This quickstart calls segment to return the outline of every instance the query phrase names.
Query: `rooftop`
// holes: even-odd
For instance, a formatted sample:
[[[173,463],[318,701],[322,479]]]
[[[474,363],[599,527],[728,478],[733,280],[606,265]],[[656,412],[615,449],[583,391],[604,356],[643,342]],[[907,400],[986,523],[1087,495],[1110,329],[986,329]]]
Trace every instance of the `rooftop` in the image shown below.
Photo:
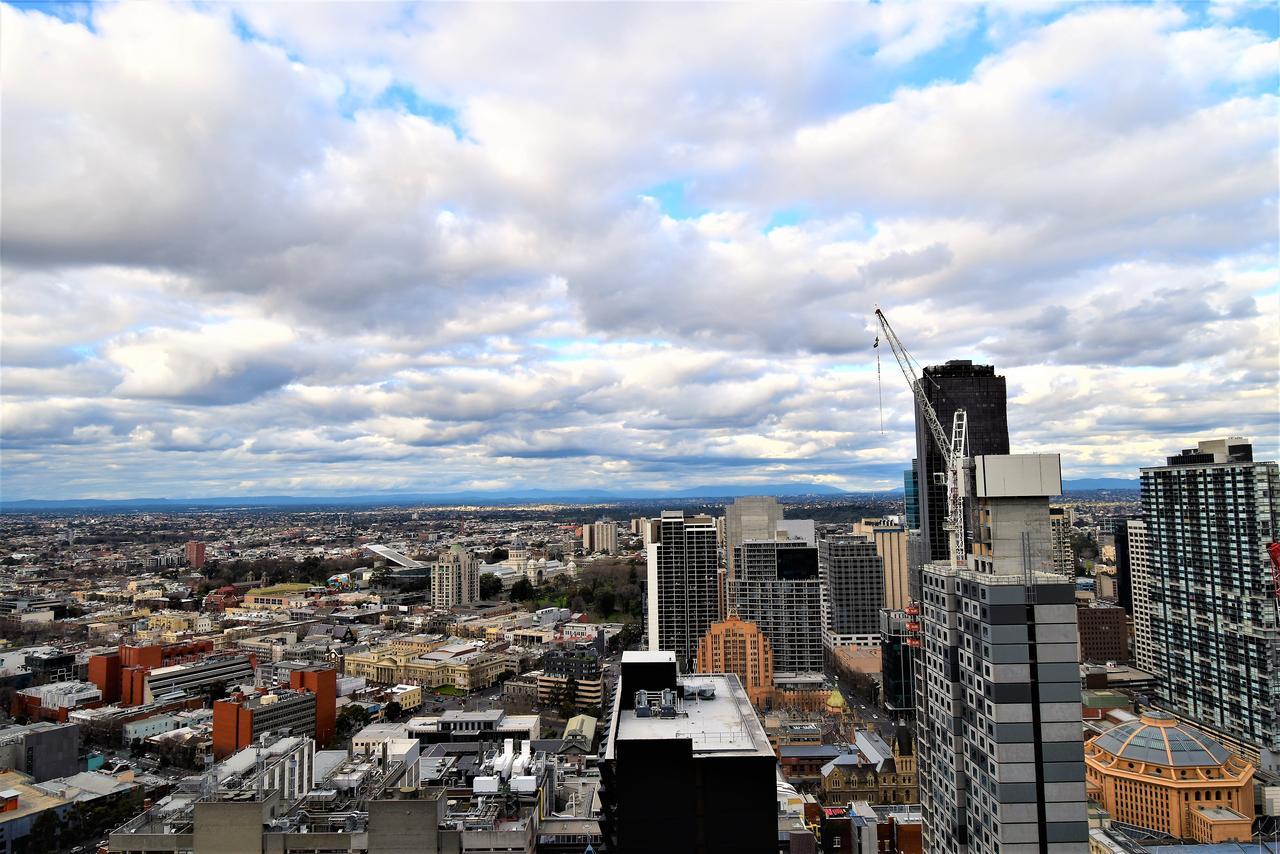
[[[637,716],[634,710],[621,711],[618,717],[616,740],[650,740],[691,739],[694,754],[748,754],[773,755],[765,733],[738,678],[731,674],[698,674],[685,677],[684,686],[714,688],[714,696],[705,699],[701,694],[677,700],[675,717]]]
[[[1144,762],[1167,766],[1186,767],[1220,766],[1228,762],[1230,754],[1223,746],[1203,733],[1183,728],[1173,716],[1159,710],[1148,710],[1137,720],[1120,724],[1092,741],[1094,746],[1113,755],[1138,762]]]
[[[273,595],[305,592],[310,589],[312,585],[303,583],[282,583],[266,587],[249,590],[246,595]]]

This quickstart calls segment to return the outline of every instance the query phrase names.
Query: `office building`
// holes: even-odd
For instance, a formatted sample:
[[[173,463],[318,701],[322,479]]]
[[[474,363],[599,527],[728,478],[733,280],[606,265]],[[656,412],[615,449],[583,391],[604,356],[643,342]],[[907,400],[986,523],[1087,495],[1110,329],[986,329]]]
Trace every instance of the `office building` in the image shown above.
[[[880,613],[881,683],[881,703],[892,712],[905,713],[913,712],[915,707],[915,675],[916,650],[909,642],[918,633],[918,615],[908,615],[904,610],[881,609]],[[917,629],[912,630],[913,624]]]
[[[764,708],[771,698],[773,692],[775,657],[768,638],[755,623],[742,620],[732,614],[725,620],[714,623],[699,642],[696,665],[697,672],[706,673],[732,673],[737,675],[751,702],[758,708]]]
[[[308,691],[317,697],[313,735],[316,743],[322,747],[328,747],[334,738],[336,727],[337,673],[332,667],[310,665],[293,669],[289,674],[289,685],[294,690]]]
[[[187,565],[194,569],[199,569],[203,568],[206,562],[206,547],[204,543],[197,541],[188,541],[185,546],[185,554]]]
[[[1280,466],[1275,462],[1254,462],[1252,446],[1242,438],[1208,440],[1167,459],[1166,465],[1141,469],[1141,505],[1146,528],[1146,557],[1149,579],[1151,642],[1159,656],[1160,670],[1157,692],[1160,705],[1210,729],[1254,745],[1263,768],[1280,765],[1280,725],[1276,713],[1280,680],[1280,627],[1277,615],[1277,596],[1266,546],[1280,533]],[[1135,548],[1130,540],[1131,564]]]
[[[841,646],[878,646],[880,642],[879,631],[879,615],[884,599],[884,580],[883,561],[877,552],[875,544],[866,538],[855,536],[829,535],[818,539],[818,559],[820,580],[824,590],[822,619],[824,646],[829,649]]]
[[[1130,520],[1122,516],[1113,521],[1113,538],[1115,550],[1116,580],[1116,600],[1129,616],[1133,617],[1133,598],[1131,576],[1128,524]]]
[[[604,696],[604,680],[599,650],[591,644],[580,644],[576,648],[552,651],[544,655],[541,673],[537,677],[537,694],[539,702],[545,705],[570,705],[580,709],[602,708]]]
[[[903,472],[904,482],[904,525],[909,530],[916,530],[920,529],[919,474],[919,465],[918,460],[912,459],[912,469]]]
[[[684,854],[774,854],[778,851],[777,760],[744,688],[735,674],[692,674],[681,678],[672,652],[624,652],[601,764],[602,827],[610,851],[625,854],[678,851]]]
[[[107,703],[121,702],[125,705],[140,705],[146,703],[147,677],[154,670],[182,664],[199,662],[213,652],[213,643],[209,639],[168,644],[142,645],[121,644],[115,650],[93,654],[88,661],[88,679],[98,687]]]
[[[1077,614],[1081,661],[1099,663],[1114,662],[1121,663],[1129,660],[1128,621],[1124,610],[1117,605],[1096,601],[1079,606]]]
[[[678,511],[663,511],[660,520],[660,541],[647,546],[647,637],[650,651],[665,650],[674,652],[678,661],[687,664],[693,661],[699,640],[721,616],[720,603],[721,596],[716,523],[709,515],[689,515]]]
[[[758,627],[768,639],[773,651],[773,664],[778,672],[791,674],[821,672],[823,668],[822,617],[822,585],[819,575],[817,549],[803,539],[749,539],[732,547],[736,573],[727,582],[727,610]]]
[[[1009,453],[1005,377],[996,375],[994,366],[973,364],[970,360],[952,360],[943,365],[925,367],[920,383],[923,391],[944,430],[950,432],[955,411],[962,408],[967,412],[967,447],[969,455],[1000,455]],[[925,548],[925,562],[949,560],[949,535],[944,526],[947,514],[945,487],[945,462],[917,404],[916,421],[920,525]]]
[[[248,746],[268,731],[274,734],[313,735],[315,730],[317,696],[307,691],[282,690],[276,692],[247,696],[241,695],[215,702],[212,740],[214,757],[220,760]]]
[[[908,531],[896,517],[877,519],[862,519],[854,522],[853,533],[871,540],[875,544],[877,553],[883,561],[884,573],[884,599],[881,607],[900,610],[909,605],[909,576]]]
[[[79,771],[79,757],[80,727],[74,723],[37,722],[32,724],[0,726],[0,767],[17,770],[29,776],[35,784],[53,778],[74,775]]]
[[[197,694],[216,686],[227,687],[254,683],[255,675],[251,659],[246,655],[224,654],[208,657],[202,660],[153,669],[144,675],[141,703],[155,702],[157,698],[176,692]]]
[[[729,579],[733,579],[735,572],[735,561],[734,548],[748,540],[762,541],[775,539],[783,516],[782,508],[775,498],[766,496],[740,497],[726,508],[724,528],[725,532],[726,565]]]
[[[1074,584],[1053,571],[1048,499],[1062,493],[1058,455],[976,456],[973,542],[965,567],[930,562],[922,568],[922,655],[918,663],[917,697],[918,769],[926,851],[958,854],[1085,851],[1089,834],[1085,801],[1081,699]]]
[[[1138,719],[1120,724],[1089,742],[1084,749],[1089,796],[1103,805],[1113,821],[1148,831],[1157,838],[1191,839],[1202,844],[1251,841],[1254,810],[1253,765],[1233,755],[1210,735],[1179,723],[1171,714],[1149,709]]]
[[[431,591],[433,607],[444,610],[456,605],[469,604],[479,600],[479,560],[461,545],[454,545],[447,550],[431,568]]]

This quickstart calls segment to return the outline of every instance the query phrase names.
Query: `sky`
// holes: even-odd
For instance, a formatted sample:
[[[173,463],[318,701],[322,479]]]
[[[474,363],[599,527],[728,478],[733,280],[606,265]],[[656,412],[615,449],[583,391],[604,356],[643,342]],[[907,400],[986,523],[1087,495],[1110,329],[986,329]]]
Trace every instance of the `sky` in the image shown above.
[[[910,389],[887,351],[877,374],[874,309],[879,304],[921,365],[963,357],[993,364],[1007,377],[1012,451],[1061,453],[1066,477],[1131,476],[1202,437],[1250,436],[1260,458],[1276,459],[1280,442],[1280,288],[1277,270],[1278,17],[1273,4],[553,4],[159,3],[0,5],[0,494],[5,500],[573,488],[673,488],[706,484],[817,483],[853,490],[897,488],[915,450]]]

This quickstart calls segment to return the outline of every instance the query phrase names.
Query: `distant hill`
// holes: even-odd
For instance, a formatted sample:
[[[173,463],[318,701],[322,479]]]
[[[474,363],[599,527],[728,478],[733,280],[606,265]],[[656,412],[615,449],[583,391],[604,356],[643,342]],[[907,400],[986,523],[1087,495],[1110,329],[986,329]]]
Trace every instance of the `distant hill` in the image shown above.
[[[612,502],[630,500],[732,498],[747,495],[769,495],[777,497],[812,496],[837,496],[851,494],[827,485],[801,483],[730,485],[709,485],[673,490],[530,489],[505,491],[466,491],[451,493],[394,493],[340,496],[251,496],[192,498],[69,499],[56,500],[28,499],[0,502],[0,512],[52,511],[80,509],[109,511],[250,508],[339,506],[382,506],[467,503],[484,504],[556,502],[583,503]]]
[[[1064,489],[1068,492],[1074,492],[1104,490],[1139,490],[1139,479],[1109,478],[1094,478],[1092,479],[1064,480]]]

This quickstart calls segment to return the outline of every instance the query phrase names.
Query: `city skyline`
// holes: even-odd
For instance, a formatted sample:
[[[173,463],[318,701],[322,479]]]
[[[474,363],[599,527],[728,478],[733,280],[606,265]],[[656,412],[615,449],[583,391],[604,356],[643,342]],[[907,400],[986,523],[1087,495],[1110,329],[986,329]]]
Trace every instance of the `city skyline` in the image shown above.
[[[0,4],[3,125],[0,487],[4,500],[385,493],[812,483],[853,491],[898,489],[915,453],[912,399],[892,359],[883,365],[884,434],[881,430],[871,310],[879,303],[923,365],[970,358],[1007,378],[1010,451],[1061,453],[1064,477],[1124,477],[1201,438],[1245,436],[1261,459],[1277,458],[1276,25],[1273,6],[1217,4],[1175,6],[1066,5],[1032,10],[974,6],[580,6]]]

